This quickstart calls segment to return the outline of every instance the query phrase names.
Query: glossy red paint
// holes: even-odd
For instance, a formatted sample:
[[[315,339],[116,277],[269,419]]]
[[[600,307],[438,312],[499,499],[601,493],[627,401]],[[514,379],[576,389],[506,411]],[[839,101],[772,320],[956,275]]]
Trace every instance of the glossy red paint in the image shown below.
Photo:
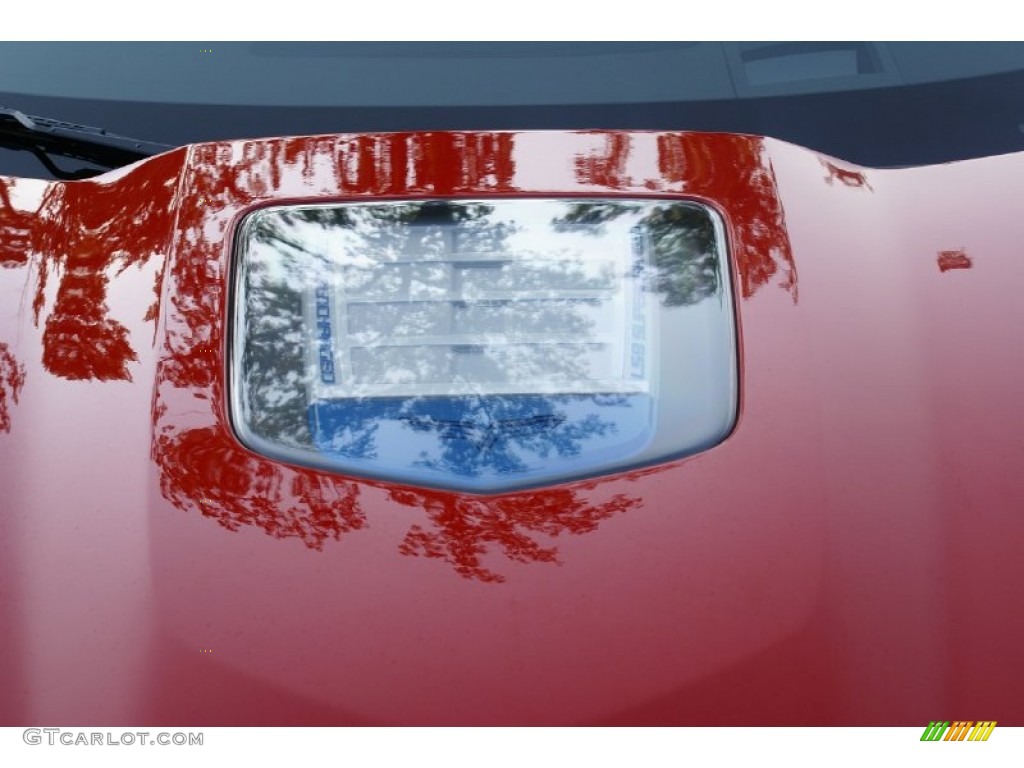
[[[1024,154],[893,172],[862,169],[780,142],[736,135],[587,132],[338,136],[229,142],[182,149],[93,180],[58,184],[0,177],[0,640],[0,724],[25,724],[723,724],[920,725],[937,716],[980,717],[1024,725],[1021,598],[1024,491],[1017,479],[1024,454],[1024,351],[1020,345],[1023,223]],[[727,221],[741,335],[741,415],[733,436],[709,452],[642,471],[489,498],[397,486],[280,464],[246,451],[230,433],[225,394],[227,286],[233,227],[254,206],[290,201],[467,196],[589,195],[684,196],[713,204]],[[936,254],[955,250],[971,260],[971,270],[936,271]]]

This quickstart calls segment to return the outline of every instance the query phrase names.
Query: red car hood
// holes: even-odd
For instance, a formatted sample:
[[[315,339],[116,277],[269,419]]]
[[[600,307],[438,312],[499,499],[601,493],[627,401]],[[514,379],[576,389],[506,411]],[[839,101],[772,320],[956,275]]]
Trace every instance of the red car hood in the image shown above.
[[[0,678],[0,724],[747,724],[922,725],[937,719],[980,718],[1024,725],[1024,611],[1018,587],[1024,578],[1024,441],[1022,311],[1024,154],[899,171],[861,169],[778,141],[734,134],[584,133],[423,133],[239,141],[189,146],[92,180],[54,183],[0,177]],[[726,442],[697,456],[615,476],[490,497],[395,486],[276,463],[242,448],[229,430],[225,392],[226,284],[234,226],[253,206],[282,201],[588,194],[693,198],[717,207],[727,224],[741,338],[741,414]]]

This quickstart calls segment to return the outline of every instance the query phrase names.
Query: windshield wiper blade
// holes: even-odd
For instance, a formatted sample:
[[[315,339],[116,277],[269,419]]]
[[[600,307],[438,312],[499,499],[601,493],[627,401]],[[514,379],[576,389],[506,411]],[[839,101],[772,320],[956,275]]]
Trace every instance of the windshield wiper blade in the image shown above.
[[[98,175],[104,171],[91,169],[65,171],[54,165],[48,156],[53,155],[75,159],[108,169],[120,167],[175,148],[174,146],[140,140],[109,133],[105,129],[81,125],[53,119],[24,114],[18,110],[0,106],[0,146],[31,151],[57,178],[76,179]]]

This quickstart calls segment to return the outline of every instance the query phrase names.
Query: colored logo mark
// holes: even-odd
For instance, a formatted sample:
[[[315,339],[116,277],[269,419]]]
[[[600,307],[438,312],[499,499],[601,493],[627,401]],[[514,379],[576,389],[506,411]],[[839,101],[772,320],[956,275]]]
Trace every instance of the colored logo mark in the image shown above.
[[[954,721],[951,726],[950,721],[930,721],[920,740],[925,741],[987,741],[996,725],[996,721]]]
[[[938,251],[937,261],[940,271],[945,272],[952,269],[969,269],[973,266],[973,262],[964,249]]]

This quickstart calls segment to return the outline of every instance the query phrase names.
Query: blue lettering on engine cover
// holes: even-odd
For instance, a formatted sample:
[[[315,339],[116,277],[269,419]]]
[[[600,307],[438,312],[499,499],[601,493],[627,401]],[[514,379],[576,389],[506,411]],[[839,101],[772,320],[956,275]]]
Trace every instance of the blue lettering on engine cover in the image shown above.
[[[322,382],[328,384],[335,384],[335,375],[332,342],[332,331],[330,321],[330,291],[327,283],[319,283],[315,291],[316,307],[316,319],[317,335],[319,342],[319,357],[320,377]]]

